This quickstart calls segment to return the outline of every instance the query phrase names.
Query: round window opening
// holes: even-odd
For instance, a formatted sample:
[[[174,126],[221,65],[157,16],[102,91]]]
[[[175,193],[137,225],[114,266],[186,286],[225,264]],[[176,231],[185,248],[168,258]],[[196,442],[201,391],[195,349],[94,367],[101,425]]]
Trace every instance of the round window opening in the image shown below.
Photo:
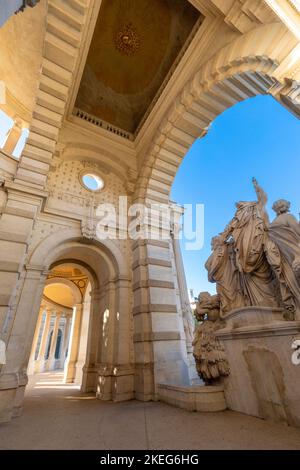
[[[82,181],[84,185],[88,190],[93,191],[99,191],[103,189],[104,185],[104,181],[98,175],[90,174],[86,174],[82,176]]]

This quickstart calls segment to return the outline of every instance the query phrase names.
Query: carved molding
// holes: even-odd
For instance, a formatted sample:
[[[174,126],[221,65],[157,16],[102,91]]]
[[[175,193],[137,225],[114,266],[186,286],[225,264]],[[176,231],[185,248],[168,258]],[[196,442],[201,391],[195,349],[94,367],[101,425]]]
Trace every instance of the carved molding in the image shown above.
[[[178,167],[194,140],[205,133],[216,116],[232,105],[249,97],[261,94],[272,93],[278,98],[278,86],[281,94],[280,99],[289,109],[300,116],[300,105],[298,101],[298,88],[289,89],[282,86],[286,81],[279,82],[274,76],[276,69],[288,54],[295,39],[282,23],[274,23],[250,31],[232,42],[218,52],[214,57],[204,64],[186,85],[174,101],[159,128],[148,152],[140,173],[137,187],[135,193],[135,201],[153,200],[153,193],[150,189],[153,180],[161,179],[165,180],[164,189],[170,189]],[[154,197],[165,197],[163,190]]]

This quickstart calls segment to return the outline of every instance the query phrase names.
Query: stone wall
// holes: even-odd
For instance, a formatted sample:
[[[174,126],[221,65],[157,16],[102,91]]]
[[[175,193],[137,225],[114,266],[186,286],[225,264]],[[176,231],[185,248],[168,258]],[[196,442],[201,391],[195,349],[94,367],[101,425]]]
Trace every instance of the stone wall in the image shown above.
[[[292,343],[300,334],[300,321],[283,321],[282,316],[282,311],[267,308],[249,307],[231,312],[226,318],[226,327],[215,334],[224,347],[227,359],[230,365],[230,375],[224,379],[226,402],[229,409],[266,419],[281,421],[293,426],[300,426],[300,401],[299,397],[300,383],[300,365],[294,364],[292,360]]]

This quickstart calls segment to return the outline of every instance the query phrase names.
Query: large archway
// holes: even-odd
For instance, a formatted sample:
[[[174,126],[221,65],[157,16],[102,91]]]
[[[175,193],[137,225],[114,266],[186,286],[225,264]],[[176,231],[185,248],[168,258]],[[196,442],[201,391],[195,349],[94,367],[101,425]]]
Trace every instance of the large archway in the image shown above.
[[[85,352],[87,348],[88,336],[88,328],[90,316],[90,297],[91,285],[89,279],[89,272],[87,275],[85,268],[81,269],[81,265],[68,263],[55,263],[48,275],[45,285],[33,341],[28,368],[28,374],[32,374],[62,369],[64,373],[66,382],[78,382],[81,386],[82,378],[82,368],[85,362]]]
[[[220,113],[237,103],[251,97],[262,94],[271,94],[292,112],[300,116],[299,88],[294,81],[299,75],[293,55],[297,41],[285,27],[278,22],[258,27],[238,37],[220,50],[210,59],[201,65],[176,96],[167,110],[163,119],[158,125],[156,133],[151,142],[140,150],[140,170],[133,201],[149,206],[160,204],[170,205],[170,191],[178,168],[194,141],[208,132],[210,124]],[[145,333],[145,328],[149,328],[154,337],[150,347],[145,337],[139,345],[139,351],[137,368],[139,377],[137,388],[143,396],[155,396],[156,382],[172,380],[175,376],[178,382],[184,383],[185,379],[184,367],[180,366],[181,335],[175,335],[171,328],[174,324],[174,312],[184,313],[186,300],[182,299],[178,302],[177,290],[184,277],[173,241],[147,240],[142,243],[133,243],[133,257],[135,261],[135,277],[145,279],[158,289],[149,289],[144,285],[140,285],[134,292],[134,302],[137,307],[136,313],[146,316],[140,304],[140,298],[148,298],[148,318],[159,318],[164,311],[164,323],[170,327],[156,337],[156,322],[150,326],[144,323],[143,328],[135,316],[135,333]],[[174,284],[173,267],[177,256],[177,276]],[[157,300],[162,292],[165,300],[164,304],[158,304]],[[148,379],[154,376],[154,384]],[[172,363],[174,356],[178,361]],[[273,48],[275,40],[277,47]]]
[[[84,327],[82,320],[84,313],[81,303],[75,310],[72,325],[74,340],[69,352],[69,362],[65,379],[69,383],[80,377],[82,392],[94,392],[99,399],[121,401],[133,398],[133,360],[131,319],[130,315],[129,286],[130,277],[127,272],[125,260],[117,247],[109,240],[101,242],[84,239],[79,231],[66,230],[50,235],[33,252],[28,265],[18,308],[22,310],[22,321],[15,323],[11,335],[24,334],[24,346],[19,351],[19,357],[15,356],[15,351],[8,346],[7,355],[9,365],[15,364],[16,370],[14,382],[15,386],[9,390],[15,395],[14,408],[9,410],[15,417],[21,412],[25,387],[27,383],[27,368],[44,289],[49,270],[61,265],[78,266],[89,277],[90,286],[90,307]],[[80,343],[82,326],[85,330],[86,345]],[[17,372],[17,362],[22,362],[22,370]],[[4,365],[2,372],[13,377]]]
[[[135,195],[137,200],[149,202],[167,202],[171,186],[178,167],[192,144],[196,139],[206,134],[212,121],[221,113],[236,103],[260,94],[271,94],[280,101],[292,112],[300,117],[300,92],[295,81],[299,73],[292,58],[293,49],[297,42],[281,23],[263,25],[239,37],[216,53],[214,57],[202,65],[194,75],[185,85],[169,108],[157,131],[155,138],[147,150],[143,149],[144,161]],[[290,63],[290,67],[283,76],[283,59]],[[280,47],[273,48],[274,39],[281,36]]]

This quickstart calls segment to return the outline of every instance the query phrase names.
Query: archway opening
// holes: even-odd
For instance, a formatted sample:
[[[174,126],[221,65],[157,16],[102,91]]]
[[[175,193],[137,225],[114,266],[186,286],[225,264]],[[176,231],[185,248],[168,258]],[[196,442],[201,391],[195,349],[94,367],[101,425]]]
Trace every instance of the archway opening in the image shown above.
[[[291,211],[297,219],[300,211],[297,176],[300,163],[298,145],[300,126],[298,119],[270,95],[261,95],[244,100],[227,109],[212,121],[206,136],[196,140],[190,148],[177,172],[172,186],[171,199],[182,205],[191,204],[193,208],[193,233],[198,228],[201,233],[201,247],[197,245],[196,250],[186,248],[191,241],[185,235],[184,230],[181,246],[187,281],[192,302],[201,290],[215,293],[215,285],[207,280],[207,272],[204,266],[211,252],[211,239],[223,230],[235,214],[235,202],[256,200],[256,195],[251,181],[253,176],[257,179],[268,195],[267,210],[271,222],[275,215],[272,209],[272,204],[276,199],[283,198],[291,201]],[[196,204],[202,205],[204,213],[204,224],[196,225]]]
[[[92,393],[97,399],[122,401],[133,398],[134,388],[134,370],[132,366],[133,337],[131,328],[130,309],[130,279],[121,251],[110,241],[100,241],[81,238],[79,230],[74,230],[73,236],[62,231],[53,234],[31,255],[31,263],[43,266],[43,272],[49,273],[40,282],[38,290],[33,296],[33,305],[41,306],[50,304],[51,308],[61,312],[62,306],[66,313],[71,308],[70,332],[68,345],[62,340],[63,347],[58,344],[59,328],[64,333],[60,320],[56,321],[49,351],[49,359],[44,356],[51,332],[48,325],[48,335],[44,336],[45,341],[44,350],[36,351],[39,336],[44,333],[38,320],[34,334],[32,330],[33,345],[29,365],[40,359],[55,368],[46,373],[57,373],[57,366],[61,367],[60,388],[64,389],[71,384],[79,388],[81,393]],[[35,315],[40,318],[41,309]],[[54,358],[62,350],[59,359]],[[33,390],[30,386],[29,393]],[[43,388],[43,384],[38,385]]]
[[[59,371],[63,373],[57,376],[64,382],[82,385],[82,370],[85,360],[88,340],[87,336],[91,305],[89,300],[91,288],[90,274],[80,264],[72,263],[66,263],[62,261],[52,267],[48,274],[44,289],[33,340],[27,374],[31,375]]]

